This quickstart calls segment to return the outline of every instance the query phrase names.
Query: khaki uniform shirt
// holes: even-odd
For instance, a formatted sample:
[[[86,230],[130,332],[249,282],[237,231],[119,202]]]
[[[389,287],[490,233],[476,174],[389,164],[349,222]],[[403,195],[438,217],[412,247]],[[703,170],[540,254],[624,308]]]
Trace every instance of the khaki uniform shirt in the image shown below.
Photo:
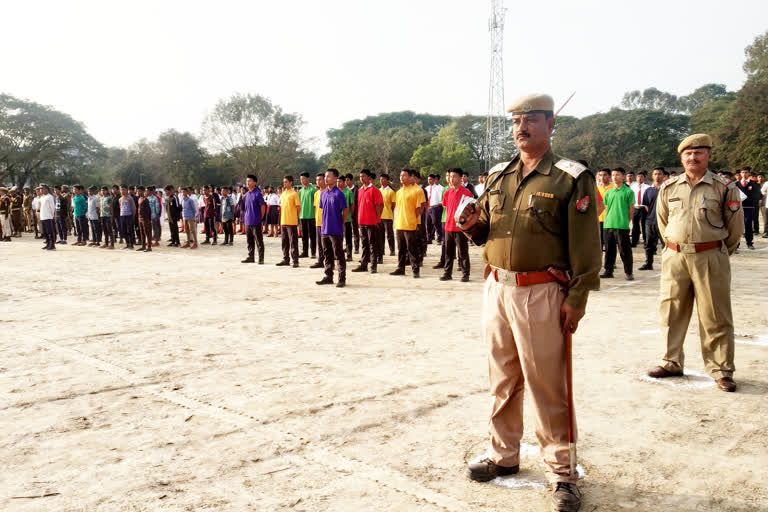
[[[522,177],[522,162],[518,157],[501,170],[502,177],[496,181],[497,173],[492,173],[487,180],[489,187],[478,203],[480,214],[478,221],[467,233],[476,245],[485,244],[484,261],[491,266],[515,272],[544,271],[551,267],[570,272],[569,292],[565,303],[582,310],[586,305],[589,290],[599,289],[599,273],[601,266],[601,250],[597,218],[596,189],[594,177],[586,168],[576,162],[556,157],[550,150],[527,177]]]
[[[730,255],[734,252],[744,231],[744,223],[739,191],[735,184],[731,183],[708,170],[699,182],[692,187],[685,173],[667,181],[661,186],[657,202],[657,216],[659,232],[663,240],[679,244],[683,252],[696,252],[685,245],[690,244],[718,241],[723,241]]]

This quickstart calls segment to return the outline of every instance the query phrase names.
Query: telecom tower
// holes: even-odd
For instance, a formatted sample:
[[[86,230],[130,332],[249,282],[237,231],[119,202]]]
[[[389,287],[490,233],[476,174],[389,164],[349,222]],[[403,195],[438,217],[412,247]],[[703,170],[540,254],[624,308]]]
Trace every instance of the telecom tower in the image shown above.
[[[499,160],[502,146],[506,131],[505,120],[503,55],[503,35],[505,12],[502,0],[491,0],[491,16],[489,20],[489,28],[491,45],[490,75],[486,135],[486,155],[485,168],[486,172]]]

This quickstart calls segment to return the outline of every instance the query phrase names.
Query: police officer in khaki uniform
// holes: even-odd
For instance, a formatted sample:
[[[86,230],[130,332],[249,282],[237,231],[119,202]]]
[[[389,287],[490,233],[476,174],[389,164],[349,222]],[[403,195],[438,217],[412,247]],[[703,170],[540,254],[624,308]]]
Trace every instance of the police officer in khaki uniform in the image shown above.
[[[744,218],[739,192],[734,183],[718,176],[707,169],[711,154],[712,140],[708,134],[694,134],[683,140],[678,149],[685,172],[665,182],[660,189],[657,201],[657,215],[659,234],[666,244],[662,254],[662,273],[660,287],[660,323],[666,347],[662,365],[647,372],[650,377],[661,378],[683,375],[684,365],[683,343],[689,324],[695,299],[697,308],[702,354],[707,370],[722,391],[733,392],[737,388],[732,378],[734,370],[734,332],[730,296],[730,272],[729,255],[734,253],[744,230]]]
[[[13,231],[11,223],[11,198],[8,194],[8,189],[0,186],[0,241],[11,241],[11,236]]]
[[[22,233],[24,229],[23,222],[23,198],[18,191],[18,187],[14,186],[10,189],[11,207],[11,218],[13,233],[13,237],[22,237]]]
[[[23,189],[23,201],[22,208],[23,206],[24,228],[24,232],[32,232],[33,228],[33,213],[31,205],[33,197],[33,194],[28,186]]]
[[[486,278],[483,313],[484,338],[489,347],[489,368],[490,386],[494,401],[490,418],[490,457],[468,465],[468,478],[482,482],[518,472],[520,443],[523,432],[523,396],[526,382],[534,405],[536,435],[541,445],[547,477],[552,487],[552,505],[554,511],[574,511],[580,509],[581,497],[569,450],[569,427],[573,411],[569,407],[566,373],[566,329],[573,333],[584,314],[589,291],[598,289],[601,251],[598,227],[595,179],[583,164],[553,155],[549,140],[554,128],[553,99],[546,95],[531,95],[515,101],[507,110],[512,113],[513,133],[520,154],[512,161],[497,167],[488,177],[486,190],[476,205],[469,205],[461,214],[461,229],[478,245],[485,245]],[[572,436],[574,444],[576,435],[574,420]]]

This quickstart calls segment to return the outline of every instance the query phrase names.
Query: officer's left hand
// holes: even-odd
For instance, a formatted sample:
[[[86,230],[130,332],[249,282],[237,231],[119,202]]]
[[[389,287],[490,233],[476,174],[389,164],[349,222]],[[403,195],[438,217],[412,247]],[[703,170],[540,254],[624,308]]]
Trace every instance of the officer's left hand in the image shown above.
[[[561,306],[560,318],[561,316],[561,323],[564,333],[568,332],[575,333],[577,329],[579,322],[585,314],[585,309],[576,309],[564,303]]]

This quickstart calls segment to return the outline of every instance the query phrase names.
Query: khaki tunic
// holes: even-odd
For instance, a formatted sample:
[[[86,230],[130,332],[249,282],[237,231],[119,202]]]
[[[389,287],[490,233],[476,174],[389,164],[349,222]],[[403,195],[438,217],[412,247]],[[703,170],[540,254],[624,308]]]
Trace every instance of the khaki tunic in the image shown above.
[[[743,213],[738,188],[708,170],[701,180],[692,186],[685,174],[669,180],[661,187],[657,204],[657,217],[660,235],[665,241],[679,244],[680,253],[665,247],[662,253],[662,273],[660,281],[660,325],[665,347],[662,366],[671,371],[682,371],[684,367],[683,345],[695,302],[697,308],[702,355],[707,371],[715,378],[732,376],[734,369],[734,333],[730,293],[730,270],[729,255],[735,251],[744,230]],[[722,240],[722,248],[696,253],[694,244]]]
[[[494,183],[478,203],[481,209],[479,221],[468,233],[475,244],[485,246],[483,255],[486,263],[497,268],[518,272],[543,271],[551,267],[572,272],[566,303],[578,309],[583,309],[586,305],[589,290],[599,290],[599,274],[602,256],[596,210],[596,189],[594,177],[590,172],[567,172],[563,167],[581,166],[573,161],[558,158],[550,151],[543,158],[534,171],[523,179],[522,162],[517,158],[501,171],[503,177]],[[492,174],[486,182],[493,183],[497,174]],[[582,213],[577,207],[577,203],[587,208]]]
[[[683,245],[683,253],[687,244],[710,242],[720,240],[724,242],[730,255],[735,251],[744,230],[743,211],[740,206],[735,212],[728,205],[741,205],[738,187],[708,170],[699,183],[692,187],[685,174],[673,178],[663,184],[660,190],[657,205],[657,214],[659,233],[664,240]]]

